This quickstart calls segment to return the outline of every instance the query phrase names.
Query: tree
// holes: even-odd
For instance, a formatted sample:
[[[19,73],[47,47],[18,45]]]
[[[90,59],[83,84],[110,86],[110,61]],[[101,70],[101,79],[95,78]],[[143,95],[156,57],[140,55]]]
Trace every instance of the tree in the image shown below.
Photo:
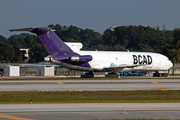
[[[103,45],[114,46],[118,44],[132,51],[147,51],[152,52],[152,51],[156,52],[160,52],[161,49],[160,48],[165,45],[168,44],[173,44],[174,42],[173,32],[171,31],[160,31],[160,30],[153,27],[147,26],[149,27],[139,26],[122,26],[118,27],[113,31],[107,29],[103,34]],[[147,48],[141,48],[143,47],[149,47]]]
[[[0,42],[0,59],[1,63],[4,62],[9,63],[7,62],[11,62],[14,56],[14,51],[12,46],[2,42]]]
[[[38,43],[36,43],[36,44],[32,46],[29,50],[29,54],[30,60],[28,61],[34,63],[41,62],[42,62],[42,58],[46,57],[48,54],[43,45]]]
[[[126,48],[128,48],[128,36],[129,32],[128,34],[129,31],[128,31],[126,26],[121,26],[123,27],[117,27],[115,30],[115,34],[117,38],[117,44],[118,44],[125,47]]]
[[[175,67],[175,63],[179,63],[180,61],[180,40],[174,45],[167,45],[162,48],[162,53],[170,59],[173,64],[173,74],[174,76]]]
[[[8,43],[7,39],[1,35],[0,36],[0,42]]]
[[[174,40],[175,38],[174,42],[177,43],[180,39],[180,29],[174,29],[173,34]]]
[[[145,45],[140,43],[138,46],[139,50],[137,51],[148,52],[154,52],[154,49],[150,46],[146,44]]]
[[[105,30],[102,37],[103,37],[103,44],[106,45],[111,46],[115,44],[116,44],[117,36],[116,38],[115,32],[107,29],[108,30]]]
[[[28,48],[32,46],[36,43],[40,43],[40,42],[37,37],[38,36],[26,33],[23,33],[19,35],[13,35],[8,38],[8,44],[18,46],[16,47],[23,48]]]
[[[79,35],[81,39],[79,41],[83,43],[84,47],[90,49],[88,48],[93,49],[98,49],[94,46],[96,46],[101,43],[102,43],[102,38],[100,33],[93,31],[95,30],[88,29],[84,29],[86,30],[81,29]]]
[[[52,28],[53,29],[55,29],[55,33],[65,42],[81,42],[83,45],[83,49],[89,49],[87,50],[91,49],[94,50],[98,48],[96,46],[101,43],[102,43],[102,38],[100,33],[93,31],[95,30],[87,29],[82,29],[78,27],[72,25],[68,26],[63,26],[62,28],[62,26],[58,24],[54,25],[53,24],[48,26]]]
[[[19,47],[15,46],[12,46],[14,51],[14,56],[12,60],[10,61],[15,62],[22,62],[27,58],[25,57],[26,51],[21,51]]]

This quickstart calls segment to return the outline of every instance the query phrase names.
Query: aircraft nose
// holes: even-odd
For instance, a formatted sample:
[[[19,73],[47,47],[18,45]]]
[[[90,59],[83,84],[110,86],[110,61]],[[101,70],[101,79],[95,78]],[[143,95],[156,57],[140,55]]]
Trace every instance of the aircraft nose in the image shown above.
[[[169,68],[170,69],[173,65],[173,63],[169,60],[168,59],[168,64],[167,64]]]

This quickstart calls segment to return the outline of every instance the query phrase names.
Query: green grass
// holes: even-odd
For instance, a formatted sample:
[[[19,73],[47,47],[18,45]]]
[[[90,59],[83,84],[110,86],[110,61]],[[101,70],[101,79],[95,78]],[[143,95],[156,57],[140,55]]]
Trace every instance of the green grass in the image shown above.
[[[163,91],[157,90],[159,91],[68,91],[42,92],[0,92],[0,104],[23,104],[30,103],[30,99],[31,101],[32,99],[33,103],[163,103],[167,103],[180,102],[180,90],[168,91]]]

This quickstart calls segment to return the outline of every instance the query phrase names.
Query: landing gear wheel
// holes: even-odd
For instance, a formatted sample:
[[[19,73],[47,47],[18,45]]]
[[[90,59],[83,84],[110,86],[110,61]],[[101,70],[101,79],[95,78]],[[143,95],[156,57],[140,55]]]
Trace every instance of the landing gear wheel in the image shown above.
[[[154,73],[153,72],[153,77],[160,77],[161,75],[158,71]]]

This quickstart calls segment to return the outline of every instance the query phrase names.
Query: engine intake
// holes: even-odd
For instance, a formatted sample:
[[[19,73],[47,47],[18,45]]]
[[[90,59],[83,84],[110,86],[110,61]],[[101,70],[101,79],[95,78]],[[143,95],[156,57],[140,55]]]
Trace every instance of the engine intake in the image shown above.
[[[53,58],[49,57],[44,57],[43,60],[45,62],[51,62],[51,59]]]

